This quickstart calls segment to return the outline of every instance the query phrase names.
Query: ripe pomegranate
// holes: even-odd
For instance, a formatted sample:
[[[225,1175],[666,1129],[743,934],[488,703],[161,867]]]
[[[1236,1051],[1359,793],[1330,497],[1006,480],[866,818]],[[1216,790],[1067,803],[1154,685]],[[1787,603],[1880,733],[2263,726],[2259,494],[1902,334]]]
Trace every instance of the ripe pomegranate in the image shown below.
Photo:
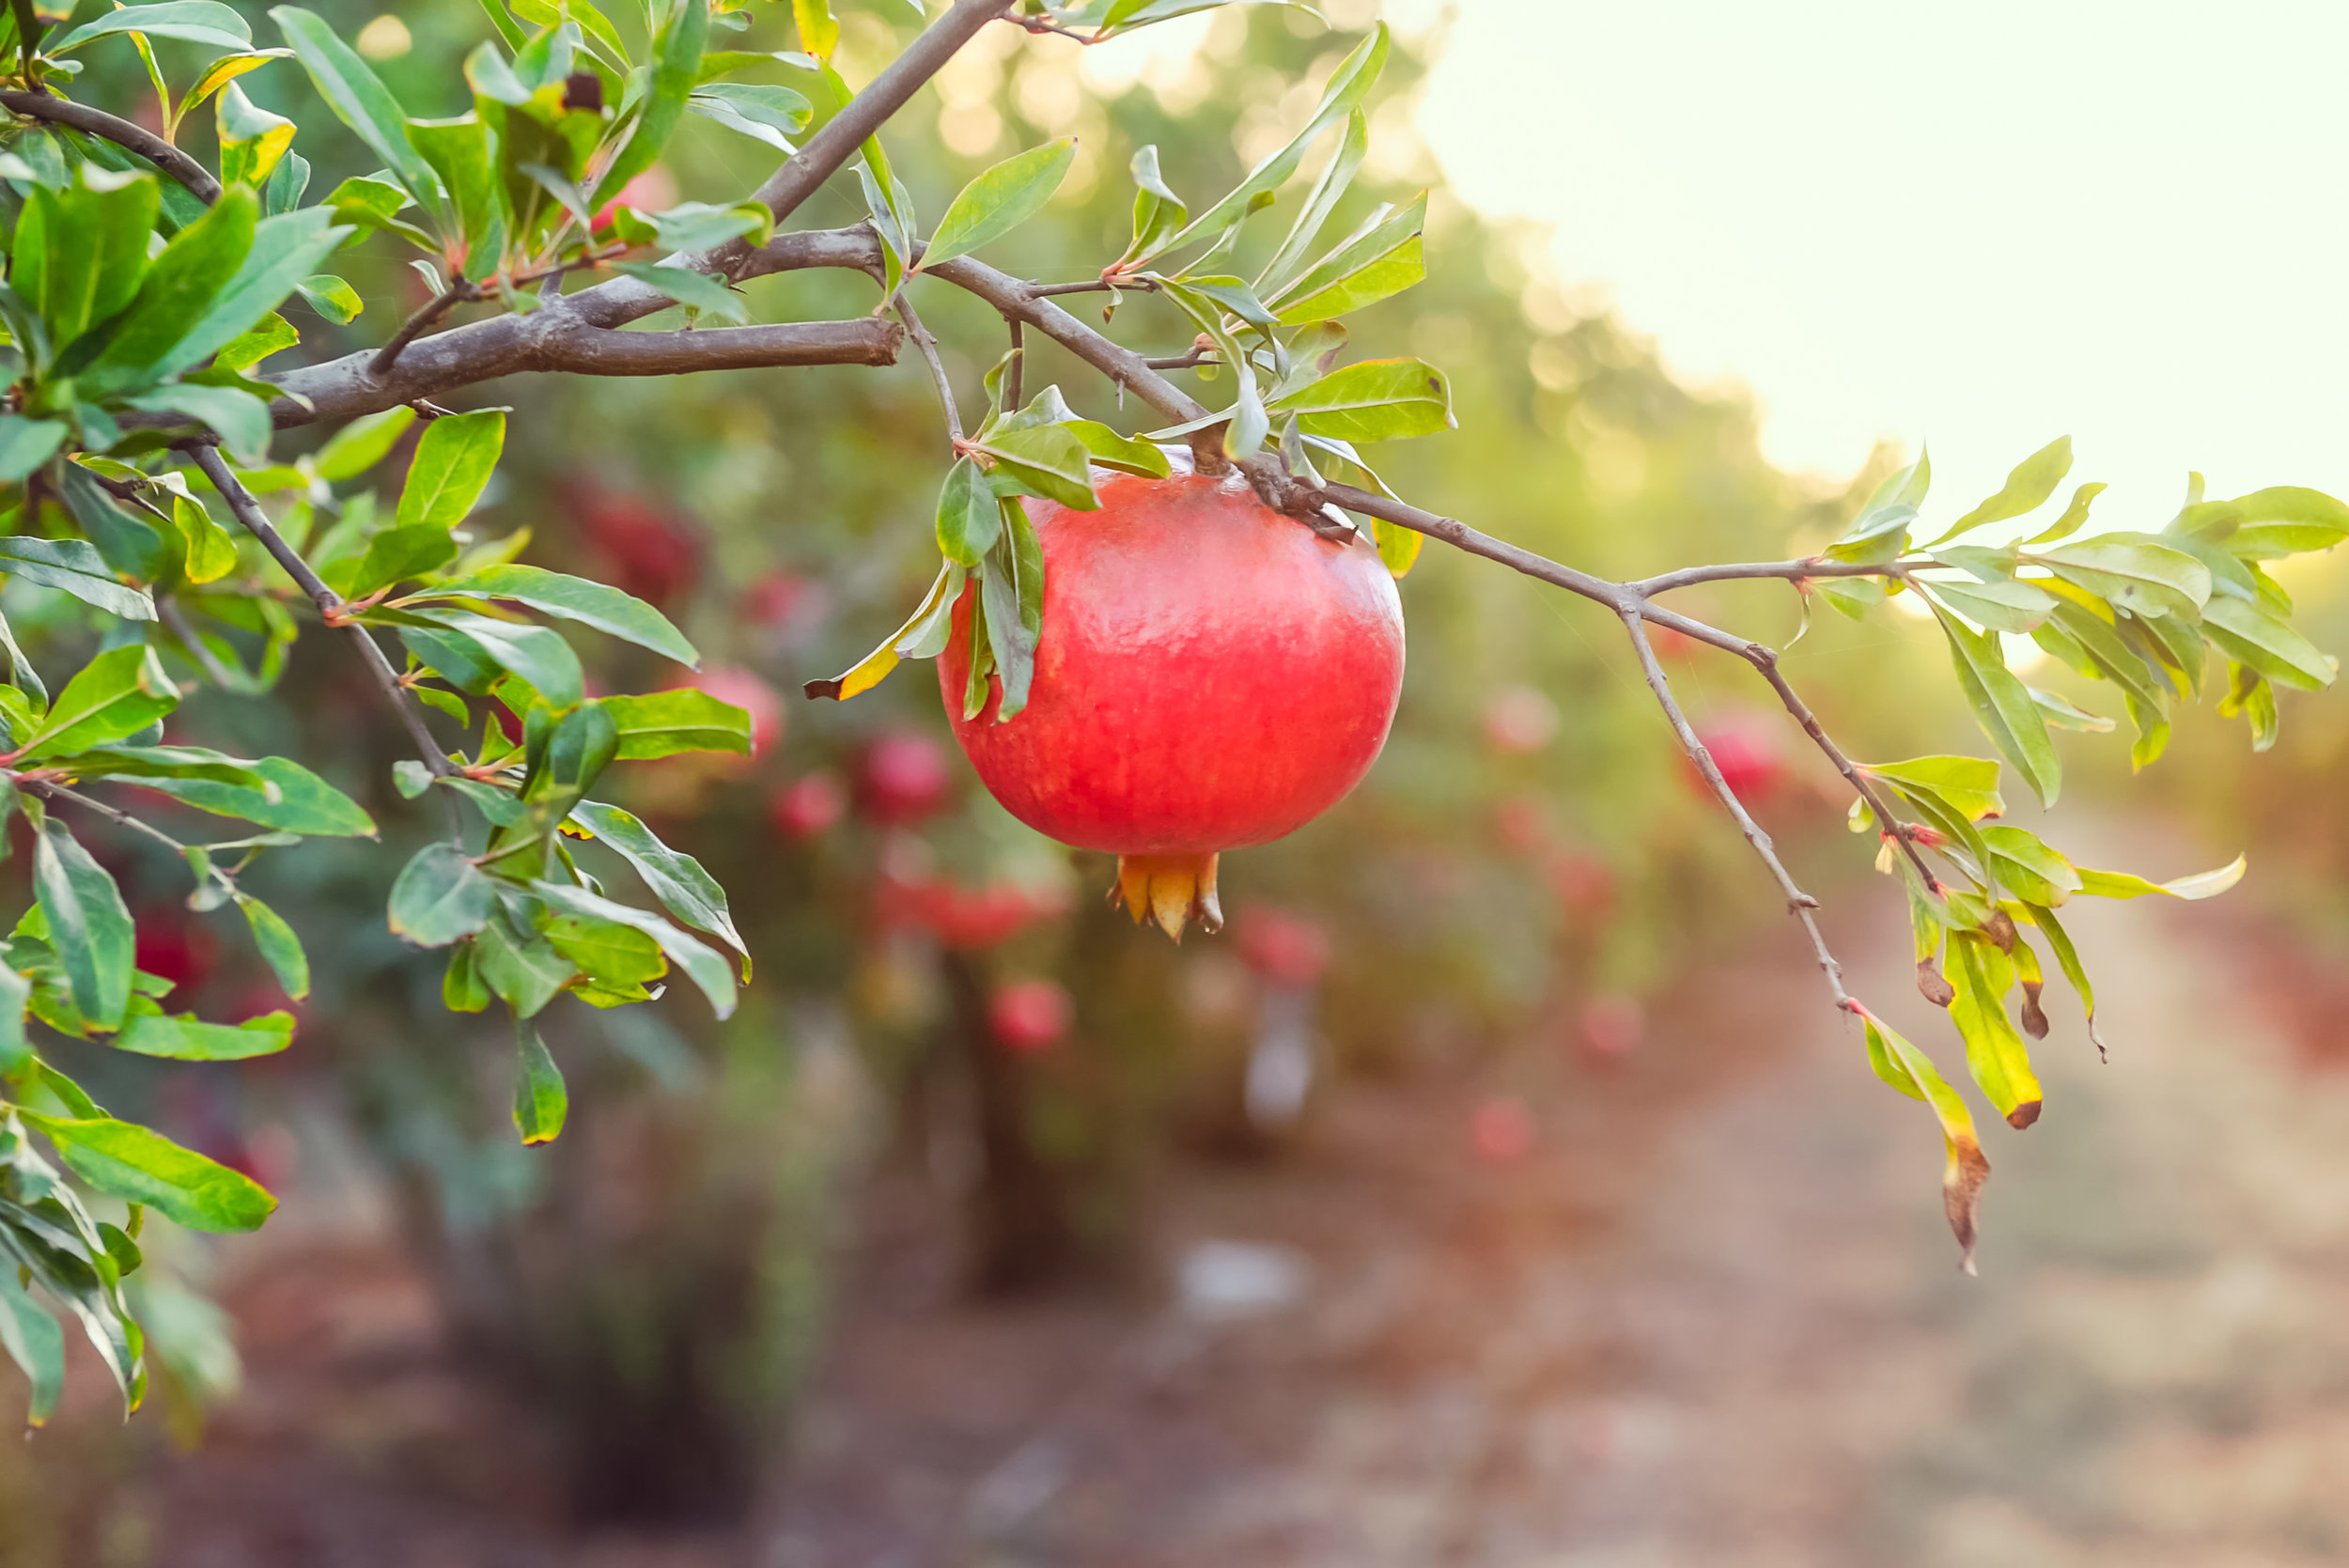
[[[988,789],[1018,818],[1058,841],[1119,855],[1118,892],[1137,922],[1148,916],[1177,940],[1190,919],[1221,928],[1216,876],[1219,852],[1277,840],[1315,817],[1351,790],[1379,753],[1399,701],[1405,631],[1395,586],[1366,536],[1341,545],[1265,506],[1243,479],[1184,474],[1159,481],[1119,475],[1101,484],[1096,512],[1029,501],[1047,569],[1041,641],[1029,706],[1008,722],[995,722],[1001,682],[975,721],[960,717],[969,660],[967,591],[938,672],[957,737]]]

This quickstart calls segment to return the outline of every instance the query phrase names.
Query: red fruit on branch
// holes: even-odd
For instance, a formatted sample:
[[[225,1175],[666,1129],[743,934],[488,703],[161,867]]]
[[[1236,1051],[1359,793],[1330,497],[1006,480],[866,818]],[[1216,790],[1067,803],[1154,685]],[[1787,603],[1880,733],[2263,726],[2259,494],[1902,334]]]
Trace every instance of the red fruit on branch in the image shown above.
[[[955,612],[955,631],[938,669],[957,737],[986,786],[1017,818],[1064,843],[1119,855],[1119,891],[1137,922],[1147,915],[1177,940],[1189,919],[1221,927],[1215,876],[1219,852],[1280,839],[1345,797],[1377,757],[1396,710],[1404,665],[1404,627],[1395,585],[1367,536],[1337,544],[1264,505],[1243,480],[1185,475],[1159,481],[1120,475],[1100,486],[1096,512],[1028,502],[1046,566],[1042,630],[1029,706],[1009,722],[995,722],[1001,682],[975,721],[960,717],[969,660],[969,594]]]

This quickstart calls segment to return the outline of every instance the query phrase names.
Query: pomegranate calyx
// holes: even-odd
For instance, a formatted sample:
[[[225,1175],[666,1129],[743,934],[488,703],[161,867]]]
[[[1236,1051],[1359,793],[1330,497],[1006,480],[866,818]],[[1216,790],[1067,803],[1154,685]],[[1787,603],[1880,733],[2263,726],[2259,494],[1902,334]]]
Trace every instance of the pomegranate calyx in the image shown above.
[[[1122,900],[1136,924],[1150,920],[1179,944],[1189,921],[1197,920],[1210,935],[1220,931],[1224,924],[1217,891],[1218,853],[1121,855],[1113,898]]]

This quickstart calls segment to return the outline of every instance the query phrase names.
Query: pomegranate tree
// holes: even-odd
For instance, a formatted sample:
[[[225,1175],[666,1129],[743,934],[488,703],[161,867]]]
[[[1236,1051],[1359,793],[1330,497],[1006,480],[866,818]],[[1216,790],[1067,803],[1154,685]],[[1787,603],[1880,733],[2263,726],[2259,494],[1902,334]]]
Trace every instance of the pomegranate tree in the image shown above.
[[[1042,626],[1026,709],[1004,722],[1001,675],[992,675],[985,706],[967,718],[972,586],[955,610],[955,630],[938,665],[941,685],[957,738],[984,784],[1019,819],[1057,840],[1119,856],[1116,892],[1137,921],[1148,917],[1177,940],[1190,920],[1221,928],[1216,873],[1220,852],[1278,840],[1328,810],[1360,781],[1380,752],[1396,710],[1404,664],[1404,629],[1395,583],[1366,536],[1337,542],[1263,505],[1243,478],[1184,474],[1159,479],[1120,474],[1097,488],[1097,510],[1028,503],[1045,569]]]

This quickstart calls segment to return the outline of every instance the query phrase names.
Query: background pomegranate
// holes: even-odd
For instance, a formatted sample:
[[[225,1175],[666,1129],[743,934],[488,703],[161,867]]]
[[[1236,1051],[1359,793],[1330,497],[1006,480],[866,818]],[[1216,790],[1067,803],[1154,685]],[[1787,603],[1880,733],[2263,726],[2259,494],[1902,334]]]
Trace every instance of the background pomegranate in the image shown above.
[[[1283,837],[1334,804],[1363,776],[1384,743],[1399,698],[1404,659],[1403,621],[1394,583],[1366,536],[1341,545],[1265,506],[1242,480],[1184,475],[1159,481],[1119,475],[1099,487],[1100,509],[1086,513],[1029,502],[1047,567],[1042,636],[1029,706],[1009,723],[994,722],[1001,686],[974,721],[960,717],[968,663],[969,594],[956,611],[956,633],[938,667],[956,736],[988,788],[1015,816],[1063,843],[1119,854],[1119,889],[1136,920],[1147,915],[1177,939],[1190,918],[1218,929],[1217,853]]]

